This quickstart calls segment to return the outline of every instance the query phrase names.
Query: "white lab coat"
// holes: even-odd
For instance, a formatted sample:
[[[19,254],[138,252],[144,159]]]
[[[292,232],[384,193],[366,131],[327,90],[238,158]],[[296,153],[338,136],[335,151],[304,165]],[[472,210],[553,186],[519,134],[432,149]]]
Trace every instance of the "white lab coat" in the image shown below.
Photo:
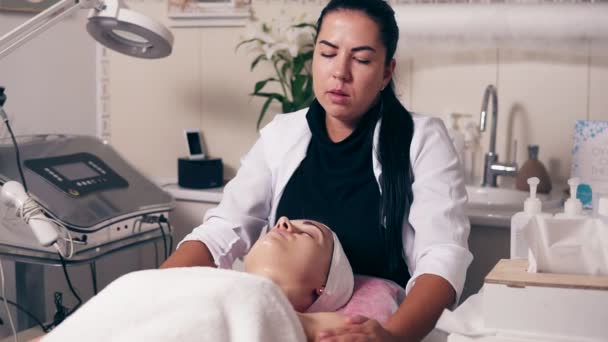
[[[410,151],[410,158],[414,176],[412,187],[413,199],[408,219],[404,221],[402,237],[406,264],[412,277],[406,286],[407,294],[419,275],[429,273],[443,277],[452,285],[459,297],[463,288],[467,269],[473,257],[468,249],[469,222],[464,213],[467,196],[458,157],[443,123],[440,119],[413,113],[414,131]],[[196,240],[204,242],[209,249],[218,267],[230,268],[236,258],[243,257],[268,224],[274,224],[278,204],[286,184],[305,156],[312,136],[306,118],[307,108],[293,113],[280,115],[260,131],[261,136],[242,161],[236,176],[225,187],[222,200],[218,206],[207,211],[203,224],[196,228],[181,241]],[[373,167],[375,176],[379,183],[382,171],[378,158],[379,120],[374,131]]]

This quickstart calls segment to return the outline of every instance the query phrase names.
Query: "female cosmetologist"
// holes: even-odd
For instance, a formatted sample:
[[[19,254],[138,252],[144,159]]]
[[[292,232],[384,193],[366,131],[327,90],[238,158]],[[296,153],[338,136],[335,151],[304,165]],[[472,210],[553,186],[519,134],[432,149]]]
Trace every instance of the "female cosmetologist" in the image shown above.
[[[384,326],[373,320],[360,317],[352,318],[344,327],[323,332],[318,338],[329,341],[418,341],[431,331],[443,309],[455,303],[463,287],[466,270],[472,259],[467,244],[469,225],[463,210],[467,198],[458,159],[441,120],[408,112],[395,96],[391,80],[395,65],[394,55],[398,39],[398,30],[392,9],[383,0],[333,0],[323,9],[317,24],[318,32],[312,65],[315,100],[308,109],[284,115],[279,115],[260,132],[261,136],[243,160],[236,177],[226,185],[221,203],[207,212],[204,223],[187,236],[163,267],[206,265],[227,268],[246,253],[267,225],[273,226],[278,217],[314,219],[332,227],[340,239],[355,273],[388,278],[406,287],[407,296],[398,310]]]

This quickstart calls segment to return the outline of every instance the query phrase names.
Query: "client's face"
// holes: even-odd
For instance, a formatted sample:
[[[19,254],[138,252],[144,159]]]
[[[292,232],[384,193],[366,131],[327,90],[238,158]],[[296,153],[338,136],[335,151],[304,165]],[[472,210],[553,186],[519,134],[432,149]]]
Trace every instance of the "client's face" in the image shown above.
[[[281,287],[296,310],[302,312],[310,306],[318,296],[318,292],[325,284],[333,251],[333,236],[331,231],[324,225],[318,222],[310,220],[290,220],[285,217],[281,217],[273,229],[257,241],[245,258],[244,263],[246,272],[267,277]]]

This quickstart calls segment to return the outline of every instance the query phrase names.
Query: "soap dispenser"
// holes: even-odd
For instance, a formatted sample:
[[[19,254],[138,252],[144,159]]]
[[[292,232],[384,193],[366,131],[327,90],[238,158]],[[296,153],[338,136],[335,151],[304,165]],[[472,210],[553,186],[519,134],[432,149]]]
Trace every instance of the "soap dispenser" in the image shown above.
[[[561,219],[578,218],[585,218],[582,211],[582,203],[577,197],[577,190],[580,183],[580,179],[576,177],[568,179],[568,183],[570,187],[570,198],[565,202],[564,207],[564,212],[556,214],[555,218]]]
[[[535,215],[541,215],[547,217],[551,217],[551,215],[547,213],[542,213],[542,203],[540,199],[536,197],[537,187],[541,181],[536,177],[532,177],[527,180],[530,191],[530,197],[524,201],[524,210],[513,215],[511,219],[510,244],[510,253],[511,259],[526,258],[528,257],[528,244],[525,235],[524,228]]]

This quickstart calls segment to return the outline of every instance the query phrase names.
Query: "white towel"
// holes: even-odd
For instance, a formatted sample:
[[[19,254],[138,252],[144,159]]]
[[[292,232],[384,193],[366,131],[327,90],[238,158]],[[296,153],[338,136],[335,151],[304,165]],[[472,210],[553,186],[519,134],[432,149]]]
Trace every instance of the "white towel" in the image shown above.
[[[221,342],[226,341],[258,341],[262,342],[283,341],[307,341],[296,313],[282,291],[267,278],[236,271],[198,267],[137,271],[118,278],[44,338],[43,342],[66,341],[203,341]]]
[[[449,334],[453,333],[471,337],[492,336],[496,334],[496,329],[485,328],[482,311],[483,288],[477,293],[472,295],[464,302],[453,311],[446,309],[444,310],[437,323],[435,329]]]

